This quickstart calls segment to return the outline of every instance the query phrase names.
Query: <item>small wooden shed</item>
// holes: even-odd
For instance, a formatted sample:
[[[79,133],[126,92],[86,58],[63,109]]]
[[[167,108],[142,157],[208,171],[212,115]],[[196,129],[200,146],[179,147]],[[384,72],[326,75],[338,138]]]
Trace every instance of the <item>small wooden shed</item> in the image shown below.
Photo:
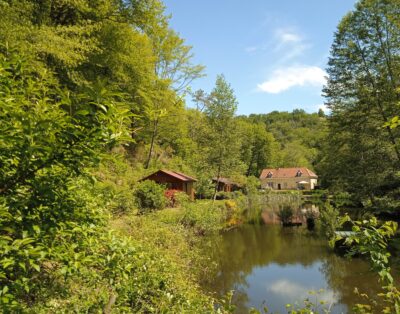
[[[140,180],[140,181],[149,180],[155,181],[157,183],[166,185],[167,188],[184,192],[189,195],[190,199],[194,200],[194,190],[193,183],[197,181],[196,179],[189,176],[185,174],[179,172],[167,170],[158,170],[158,171]]]
[[[216,184],[218,180],[218,186],[217,190],[220,191],[227,192],[231,192],[236,191],[241,189],[241,185],[227,178],[221,177],[219,179],[215,178],[212,179],[213,183]]]

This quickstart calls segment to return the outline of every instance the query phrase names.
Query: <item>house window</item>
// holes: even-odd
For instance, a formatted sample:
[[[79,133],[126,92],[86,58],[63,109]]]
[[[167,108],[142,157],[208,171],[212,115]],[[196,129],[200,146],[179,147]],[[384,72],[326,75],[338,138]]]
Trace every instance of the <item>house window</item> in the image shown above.
[[[268,181],[267,186],[273,188],[274,186],[273,187],[273,182],[269,182]]]
[[[302,173],[299,169],[296,174],[296,177],[300,177],[302,174]]]
[[[267,178],[271,178],[272,177],[272,173],[270,172],[268,172],[267,177]]]

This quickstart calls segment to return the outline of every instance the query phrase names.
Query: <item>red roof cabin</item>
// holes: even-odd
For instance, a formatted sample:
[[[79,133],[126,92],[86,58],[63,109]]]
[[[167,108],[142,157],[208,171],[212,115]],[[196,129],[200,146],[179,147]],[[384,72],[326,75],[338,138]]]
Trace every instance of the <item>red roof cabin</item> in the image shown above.
[[[189,195],[190,199],[194,201],[194,192],[193,183],[197,181],[196,179],[189,176],[185,174],[179,172],[166,170],[158,170],[158,171],[140,180],[140,181],[149,180],[155,181],[157,183],[166,185],[167,189],[171,189],[180,191],[184,192]]]

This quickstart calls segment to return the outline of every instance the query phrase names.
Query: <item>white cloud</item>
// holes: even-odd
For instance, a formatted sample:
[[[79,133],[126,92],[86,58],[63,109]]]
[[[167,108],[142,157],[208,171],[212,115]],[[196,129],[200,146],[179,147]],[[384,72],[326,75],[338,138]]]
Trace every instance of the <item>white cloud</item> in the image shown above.
[[[324,70],[319,67],[315,66],[297,66],[293,67],[289,67],[277,69],[274,71],[270,79],[262,83],[257,85],[259,91],[268,93],[277,94],[287,90],[295,86],[313,86],[320,87],[326,83],[326,78],[327,74]]]
[[[279,63],[283,63],[287,61],[303,54],[303,52],[311,47],[310,43],[305,42],[305,40],[301,34],[292,27],[290,28],[279,28],[275,29],[274,33],[275,43],[273,50],[275,53],[279,54]]]
[[[328,106],[324,104],[320,104],[316,106],[316,108],[317,110],[322,109],[325,113],[331,110],[327,107]]]
[[[288,299],[295,299],[304,297],[307,293],[307,289],[304,289],[304,287],[298,284],[289,281],[284,279],[280,280],[273,282],[268,289],[268,290],[276,294],[280,295],[284,295],[288,297]]]
[[[280,28],[275,31],[275,35],[281,44],[292,43],[298,43],[302,41],[303,41],[303,39],[300,35],[295,32],[294,31]]]
[[[309,291],[308,293],[309,288],[302,285],[285,279],[281,279],[274,282],[270,285],[268,285],[266,289],[277,295],[283,296],[288,300],[295,300],[300,301],[310,297]],[[323,290],[318,293],[318,300],[327,302],[332,304],[338,302],[337,298],[332,290]]]

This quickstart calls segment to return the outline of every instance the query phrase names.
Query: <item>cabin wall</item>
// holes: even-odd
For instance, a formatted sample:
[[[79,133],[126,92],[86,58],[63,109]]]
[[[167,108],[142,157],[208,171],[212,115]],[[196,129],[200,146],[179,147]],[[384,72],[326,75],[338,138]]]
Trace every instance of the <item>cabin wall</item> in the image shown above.
[[[186,191],[185,191],[189,196],[191,200],[194,200],[195,196],[193,184],[193,182],[187,182],[185,183],[186,187]]]

